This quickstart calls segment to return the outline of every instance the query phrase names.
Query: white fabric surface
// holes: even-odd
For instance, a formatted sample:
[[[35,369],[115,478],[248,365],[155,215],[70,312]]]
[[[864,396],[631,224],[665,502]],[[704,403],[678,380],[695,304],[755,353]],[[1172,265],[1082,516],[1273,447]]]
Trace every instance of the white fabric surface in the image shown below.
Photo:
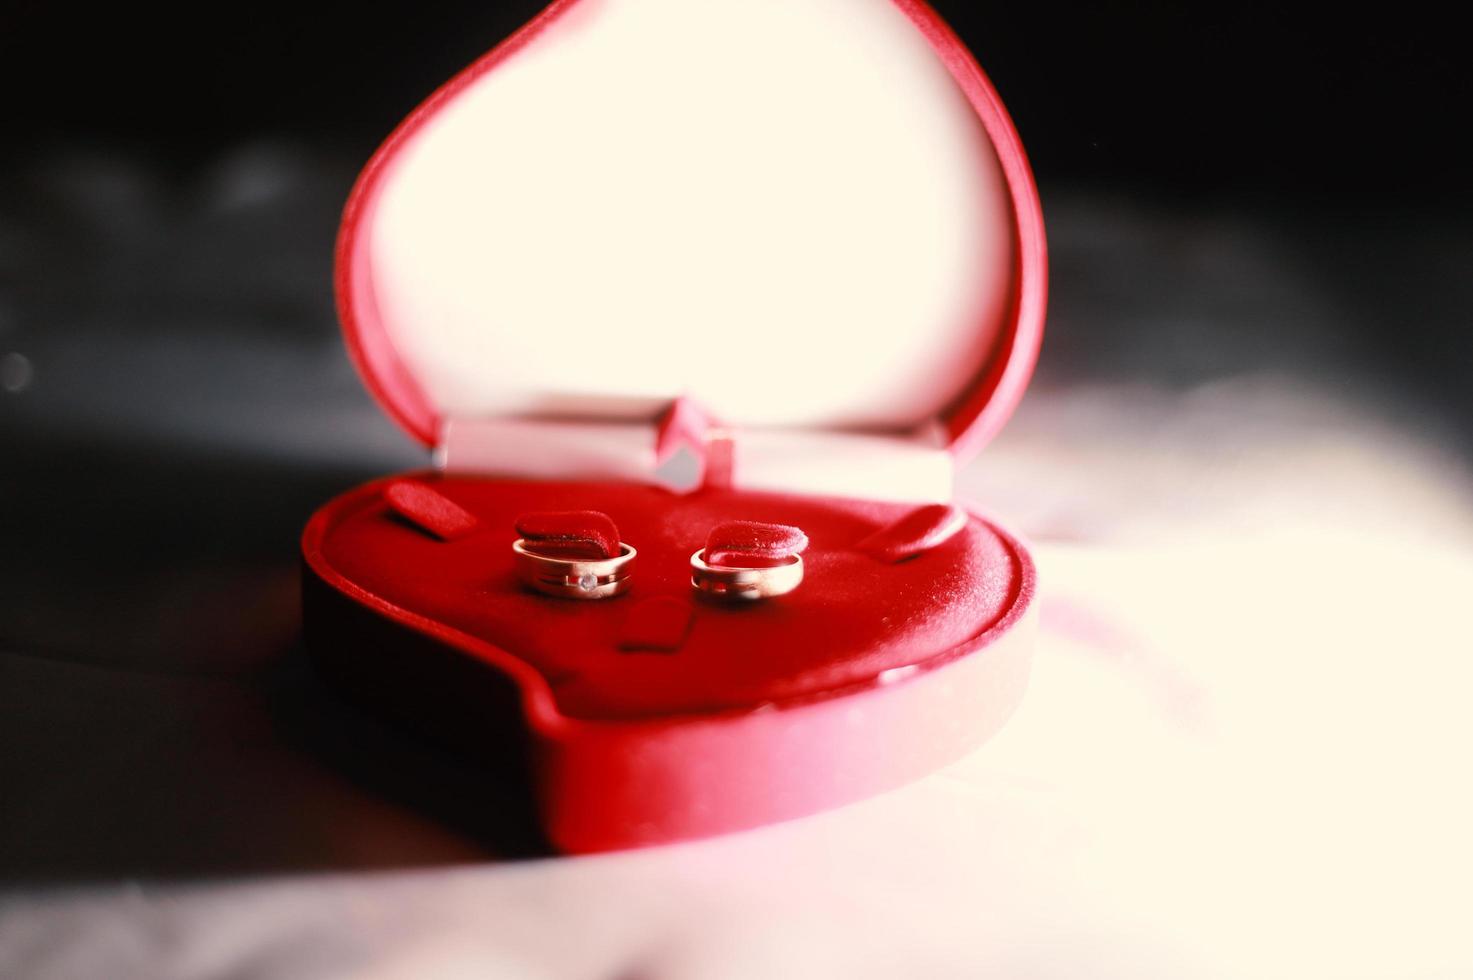
[[[156,328],[149,338],[81,328],[48,336],[20,327],[0,337],[34,363],[34,384],[4,401],[13,468],[0,479],[9,499],[0,663],[0,976],[11,978],[994,976],[1019,977],[1453,977],[1473,974],[1469,781],[1473,487],[1465,459],[1412,395],[1395,398],[1393,366],[1350,349],[1338,327],[1354,320],[1236,219],[1177,219],[1066,199],[1055,214],[1056,330],[1041,379],[1006,432],[962,476],[967,494],[1031,537],[1042,575],[1042,627],[1032,688],[1014,722],[973,756],[910,787],[838,811],[721,839],[602,857],[501,861],[473,825],[496,822],[495,802],[467,771],[318,692],[293,644],[291,531],[315,503],[353,480],[415,461],[357,391],[332,343]],[[290,193],[266,184],[267,206],[296,213]],[[1183,297],[1201,297],[1206,322],[1182,312]]]

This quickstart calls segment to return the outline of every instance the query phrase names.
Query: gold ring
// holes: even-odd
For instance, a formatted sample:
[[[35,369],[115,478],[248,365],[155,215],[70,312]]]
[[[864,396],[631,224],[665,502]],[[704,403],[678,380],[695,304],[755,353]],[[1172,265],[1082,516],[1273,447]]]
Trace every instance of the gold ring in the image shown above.
[[[796,554],[786,557],[781,564],[769,567],[748,567],[712,565],[704,561],[705,548],[691,555],[692,586],[699,591],[718,598],[736,600],[756,600],[783,595],[795,589],[803,580],[804,571],[802,557]]]
[[[638,552],[631,546],[620,541],[620,555],[605,559],[569,559],[552,557],[529,550],[526,539],[521,537],[512,543],[518,577],[531,589],[550,596],[578,599],[604,599],[624,594],[632,584],[633,566]]]

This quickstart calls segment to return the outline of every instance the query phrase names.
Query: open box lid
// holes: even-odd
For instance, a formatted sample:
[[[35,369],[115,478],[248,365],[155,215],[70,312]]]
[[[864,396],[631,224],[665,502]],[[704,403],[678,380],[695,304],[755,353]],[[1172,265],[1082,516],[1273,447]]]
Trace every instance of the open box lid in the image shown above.
[[[456,438],[498,445],[454,449],[450,461],[484,459],[504,470],[510,458],[572,458],[591,442],[654,454],[647,432],[682,396],[756,446],[765,432],[789,461],[847,444],[903,446],[950,458],[973,453],[1002,425],[1022,395],[1040,343],[1046,285],[1045,239],[1035,185],[1016,133],[995,92],[958,39],[925,4],[911,0],[560,0],[418,107],[373,157],[349,200],[338,245],[337,287],[341,317],[352,357],[378,401],[413,436],[445,453]],[[581,466],[627,477],[648,463],[593,462],[584,451]]]

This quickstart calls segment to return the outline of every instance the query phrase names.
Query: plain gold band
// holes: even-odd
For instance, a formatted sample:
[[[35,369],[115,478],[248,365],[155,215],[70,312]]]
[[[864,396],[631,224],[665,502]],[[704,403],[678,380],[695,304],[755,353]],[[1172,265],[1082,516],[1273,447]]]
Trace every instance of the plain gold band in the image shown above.
[[[801,556],[793,555],[785,564],[769,567],[742,567],[711,565],[704,560],[705,548],[691,555],[692,586],[699,591],[717,598],[736,600],[756,600],[783,595],[794,590],[803,581],[804,569]]]

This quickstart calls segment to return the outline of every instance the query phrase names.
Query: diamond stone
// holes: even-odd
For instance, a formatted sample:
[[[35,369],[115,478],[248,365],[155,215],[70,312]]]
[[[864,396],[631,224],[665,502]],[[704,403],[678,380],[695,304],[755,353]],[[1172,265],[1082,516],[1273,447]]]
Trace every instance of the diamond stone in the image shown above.
[[[584,592],[592,592],[598,587],[598,577],[591,573],[585,573],[578,578],[577,583],[577,587]]]

